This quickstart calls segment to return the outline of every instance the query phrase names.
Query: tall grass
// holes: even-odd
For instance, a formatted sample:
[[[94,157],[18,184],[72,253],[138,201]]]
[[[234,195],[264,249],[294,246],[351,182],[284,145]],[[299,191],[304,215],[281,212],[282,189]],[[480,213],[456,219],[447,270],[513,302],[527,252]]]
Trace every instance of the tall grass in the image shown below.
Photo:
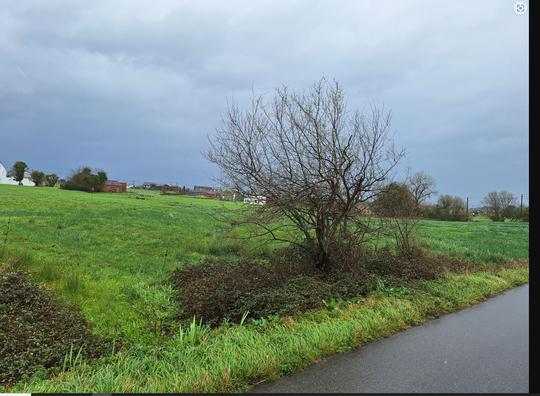
[[[528,271],[526,267],[515,267],[494,273],[486,272],[469,275],[451,275],[439,281],[423,281],[417,287],[413,286],[407,295],[384,295],[379,291],[373,293],[364,300],[338,309],[311,312],[296,316],[290,320],[278,322],[263,329],[250,323],[208,331],[202,330],[194,320],[184,331],[183,342],[174,337],[155,348],[136,346],[120,352],[111,360],[93,363],[85,362],[50,380],[20,384],[10,391],[35,392],[220,392],[246,391],[255,383],[272,380],[307,366],[324,356],[344,351],[425,321],[437,315],[466,307],[501,291],[528,281]]]
[[[72,346],[71,344],[70,349],[64,358],[62,368],[62,372],[65,372],[69,369],[73,369],[82,364],[82,347],[78,349],[75,355],[74,354],[73,344]]]
[[[193,318],[189,325],[187,326],[180,325],[177,333],[172,337],[176,341],[176,345],[180,347],[184,347],[198,344],[204,341],[208,336],[211,327],[202,324],[202,320],[197,324],[195,316]]]
[[[60,275],[57,271],[55,266],[51,263],[44,263],[38,273],[41,278],[42,279],[48,282],[50,282],[58,279]]]
[[[68,274],[64,279],[64,290],[65,290],[70,293],[75,293],[80,290],[83,286],[83,281],[81,275],[75,272]]]
[[[11,222],[11,217],[8,217],[6,225],[6,228],[4,232],[4,236],[2,239],[2,249],[0,252],[0,260],[4,259],[4,258],[6,254],[6,250],[8,241],[9,233]]]

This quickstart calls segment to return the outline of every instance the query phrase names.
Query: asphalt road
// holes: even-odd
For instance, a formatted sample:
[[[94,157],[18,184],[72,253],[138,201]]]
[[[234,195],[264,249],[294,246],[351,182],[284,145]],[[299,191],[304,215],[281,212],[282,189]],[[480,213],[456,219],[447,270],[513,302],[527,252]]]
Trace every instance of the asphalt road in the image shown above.
[[[283,378],[274,383],[258,385],[250,392],[431,392],[528,392],[529,382],[529,359],[528,284],[508,291],[485,302],[462,311],[450,314],[382,340],[367,344],[358,349],[331,357],[292,376]]]

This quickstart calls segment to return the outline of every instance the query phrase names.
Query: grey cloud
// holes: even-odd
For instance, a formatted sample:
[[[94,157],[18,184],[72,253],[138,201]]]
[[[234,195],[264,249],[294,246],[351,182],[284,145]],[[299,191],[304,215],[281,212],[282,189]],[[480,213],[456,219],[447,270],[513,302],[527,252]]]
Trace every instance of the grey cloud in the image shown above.
[[[344,85],[349,106],[361,108],[373,101],[392,109],[397,142],[410,153],[402,165],[429,172],[438,180],[439,191],[462,195],[481,196],[490,190],[503,188],[519,193],[528,191],[528,17],[515,15],[511,0],[455,1],[435,4],[431,1],[182,1],[4,1],[0,10],[0,161],[9,164],[22,158],[33,167],[64,174],[83,163],[107,169],[112,177],[122,179],[176,181],[181,184],[209,183],[216,171],[201,155],[207,144],[206,135],[219,126],[221,115],[230,96],[245,104],[252,92],[269,94],[282,83],[301,90],[323,76],[339,80]]]

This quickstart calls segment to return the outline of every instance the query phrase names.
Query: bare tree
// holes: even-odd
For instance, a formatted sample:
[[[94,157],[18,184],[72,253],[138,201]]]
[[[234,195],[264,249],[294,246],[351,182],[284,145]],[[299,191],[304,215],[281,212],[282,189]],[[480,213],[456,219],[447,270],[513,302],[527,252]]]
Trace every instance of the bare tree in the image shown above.
[[[507,191],[492,191],[485,196],[483,200],[483,204],[487,207],[490,218],[495,221],[499,221],[504,220],[504,214],[507,209],[512,205],[516,205],[517,200],[515,196],[511,193]]]
[[[407,181],[408,187],[414,199],[417,209],[421,207],[420,206],[427,199],[438,192],[435,189],[436,184],[435,179],[431,176],[421,171],[420,171],[409,177],[408,177]]]
[[[206,158],[219,166],[222,173],[221,184],[242,196],[252,197],[265,196],[268,204],[250,210],[249,216],[244,216],[242,222],[257,225],[261,235],[269,236],[275,240],[291,243],[313,252],[316,265],[322,270],[329,270],[332,261],[330,255],[332,244],[345,238],[357,238],[361,241],[370,226],[370,221],[361,215],[369,200],[378,195],[404,152],[395,150],[389,134],[391,114],[373,105],[368,114],[347,111],[342,90],[338,82],[330,83],[321,78],[308,92],[292,93],[285,87],[278,89],[271,104],[265,103],[262,96],[254,97],[248,110],[242,112],[236,104],[229,105],[221,127],[210,143]]]

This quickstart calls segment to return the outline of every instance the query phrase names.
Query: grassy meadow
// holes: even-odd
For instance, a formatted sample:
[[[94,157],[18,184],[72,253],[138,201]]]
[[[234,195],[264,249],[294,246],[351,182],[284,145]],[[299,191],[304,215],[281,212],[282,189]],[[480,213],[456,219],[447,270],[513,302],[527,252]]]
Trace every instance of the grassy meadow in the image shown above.
[[[160,196],[158,192],[132,190],[125,194],[105,193],[93,194],[55,189],[0,185],[0,261],[30,271],[38,282],[55,291],[57,296],[76,305],[94,326],[93,332],[108,339],[115,339],[126,346],[97,361],[82,361],[50,379],[37,375],[20,383],[13,389],[28,392],[129,392],[234,391],[245,390],[258,381],[272,379],[313,363],[322,356],[345,350],[426,320],[439,314],[461,308],[508,288],[528,281],[528,223],[514,222],[499,223],[476,221],[464,223],[422,220],[419,231],[422,244],[432,251],[490,264],[517,261],[514,266],[469,274],[449,275],[443,280],[419,282],[418,288],[380,289],[365,298],[290,318],[278,318],[235,325],[225,325],[213,330],[195,323],[188,328],[176,326],[173,338],[164,331],[178,308],[173,298],[173,290],[167,281],[171,271],[186,263],[199,262],[212,255],[234,260],[238,255],[264,256],[269,248],[252,241],[242,241],[226,238],[231,235],[215,217],[239,204],[182,196]]]

